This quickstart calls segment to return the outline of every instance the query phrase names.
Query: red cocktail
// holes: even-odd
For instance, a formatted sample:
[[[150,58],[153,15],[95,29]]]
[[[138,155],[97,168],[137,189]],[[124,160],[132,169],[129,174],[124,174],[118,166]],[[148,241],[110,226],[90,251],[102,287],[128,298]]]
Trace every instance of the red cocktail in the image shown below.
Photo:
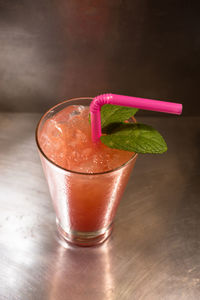
[[[121,197],[126,186],[128,179],[137,157],[137,155],[132,152],[115,149],[110,148],[100,142],[96,144],[91,141],[91,128],[89,120],[89,106],[92,99],[84,98],[80,98],[63,102],[50,109],[42,118],[37,126],[36,138],[44,171],[48,184],[56,215],[58,230],[62,237],[69,242],[85,246],[94,245],[102,242],[111,234],[113,220]]]

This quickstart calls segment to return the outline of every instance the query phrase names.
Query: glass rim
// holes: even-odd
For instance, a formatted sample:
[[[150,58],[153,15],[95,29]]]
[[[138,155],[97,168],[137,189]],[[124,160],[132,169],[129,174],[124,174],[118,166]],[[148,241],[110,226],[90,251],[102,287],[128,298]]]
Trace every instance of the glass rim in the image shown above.
[[[72,98],[58,103],[46,111],[40,118],[36,127],[35,134],[35,138],[37,146],[41,154],[44,158],[48,160],[48,162],[63,171],[66,172],[82,175],[88,175],[93,176],[98,175],[111,173],[115,171],[119,170],[130,163],[132,161],[138,156],[138,153],[134,153],[132,157],[123,164],[113,169],[106,171],[102,172],[98,172],[94,173],[90,172],[84,173],[86,172],[80,172],[64,168],[57,164],[48,157],[44,152],[40,146],[40,144],[38,138],[38,132],[41,124],[46,115],[51,111],[57,107],[63,104],[71,101],[80,100],[85,100],[83,99],[91,100],[94,98],[92,97],[80,97],[76,98]]]

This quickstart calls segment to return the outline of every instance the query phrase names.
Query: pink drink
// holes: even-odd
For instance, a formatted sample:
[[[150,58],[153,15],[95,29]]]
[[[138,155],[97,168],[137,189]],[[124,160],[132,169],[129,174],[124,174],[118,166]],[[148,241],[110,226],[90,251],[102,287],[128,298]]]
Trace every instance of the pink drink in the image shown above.
[[[81,245],[93,245],[104,241],[110,233],[112,228],[112,223],[121,197],[136,159],[136,155],[131,152],[109,148],[100,142],[98,144],[94,144],[91,139],[91,128],[89,120],[89,99],[79,99],[64,102],[58,105],[49,111],[42,119],[39,124],[37,132],[37,140],[40,151],[42,163],[47,180],[56,213],[58,229],[62,237],[68,241]]]

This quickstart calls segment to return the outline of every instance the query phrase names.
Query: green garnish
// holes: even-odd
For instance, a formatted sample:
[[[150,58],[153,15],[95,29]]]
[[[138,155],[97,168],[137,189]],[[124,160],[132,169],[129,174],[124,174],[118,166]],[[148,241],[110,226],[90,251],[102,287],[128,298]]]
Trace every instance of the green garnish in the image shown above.
[[[162,153],[167,150],[167,146],[163,138],[157,130],[148,125],[138,123],[132,124],[122,123],[117,126],[106,135],[101,136],[101,141],[106,145],[111,148],[115,148],[139,153]]]
[[[102,132],[101,141],[106,145],[111,148],[119,149],[139,153],[162,153],[167,151],[167,147],[166,143],[164,139],[158,131],[151,126],[139,123],[124,123],[124,121],[130,119],[139,109],[107,104],[102,106],[101,113],[101,118]]]
[[[115,105],[107,104],[105,105],[103,105],[101,109],[101,123],[102,129],[112,123],[121,122],[123,122],[131,117],[135,115],[135,114],[138,110],[137,108],[133,108]]]

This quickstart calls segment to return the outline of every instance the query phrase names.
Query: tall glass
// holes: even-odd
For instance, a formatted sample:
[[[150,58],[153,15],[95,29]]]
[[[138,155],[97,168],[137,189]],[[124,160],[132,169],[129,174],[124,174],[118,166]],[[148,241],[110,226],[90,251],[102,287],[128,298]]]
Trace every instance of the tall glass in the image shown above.
[[[50,192],[56,215],[56,220],[58,231],[61,237],[68,242],[82,246],[91,246],[101,243],[106,240],[111,233],[115,214],[124,190],[137,157],[135,153],[130,160],[116,168],[106,172],[98,173],[83,173],[65,169],[61,167],[49,159],[42,150],[39,140],[40,133],[45,121],[63,109],[70,105],[80,105],[89,106],[93,98],[78,98],[65,101],[55,106],[45,113],[39,122],[36,131],[36,140],[43,168]]]

